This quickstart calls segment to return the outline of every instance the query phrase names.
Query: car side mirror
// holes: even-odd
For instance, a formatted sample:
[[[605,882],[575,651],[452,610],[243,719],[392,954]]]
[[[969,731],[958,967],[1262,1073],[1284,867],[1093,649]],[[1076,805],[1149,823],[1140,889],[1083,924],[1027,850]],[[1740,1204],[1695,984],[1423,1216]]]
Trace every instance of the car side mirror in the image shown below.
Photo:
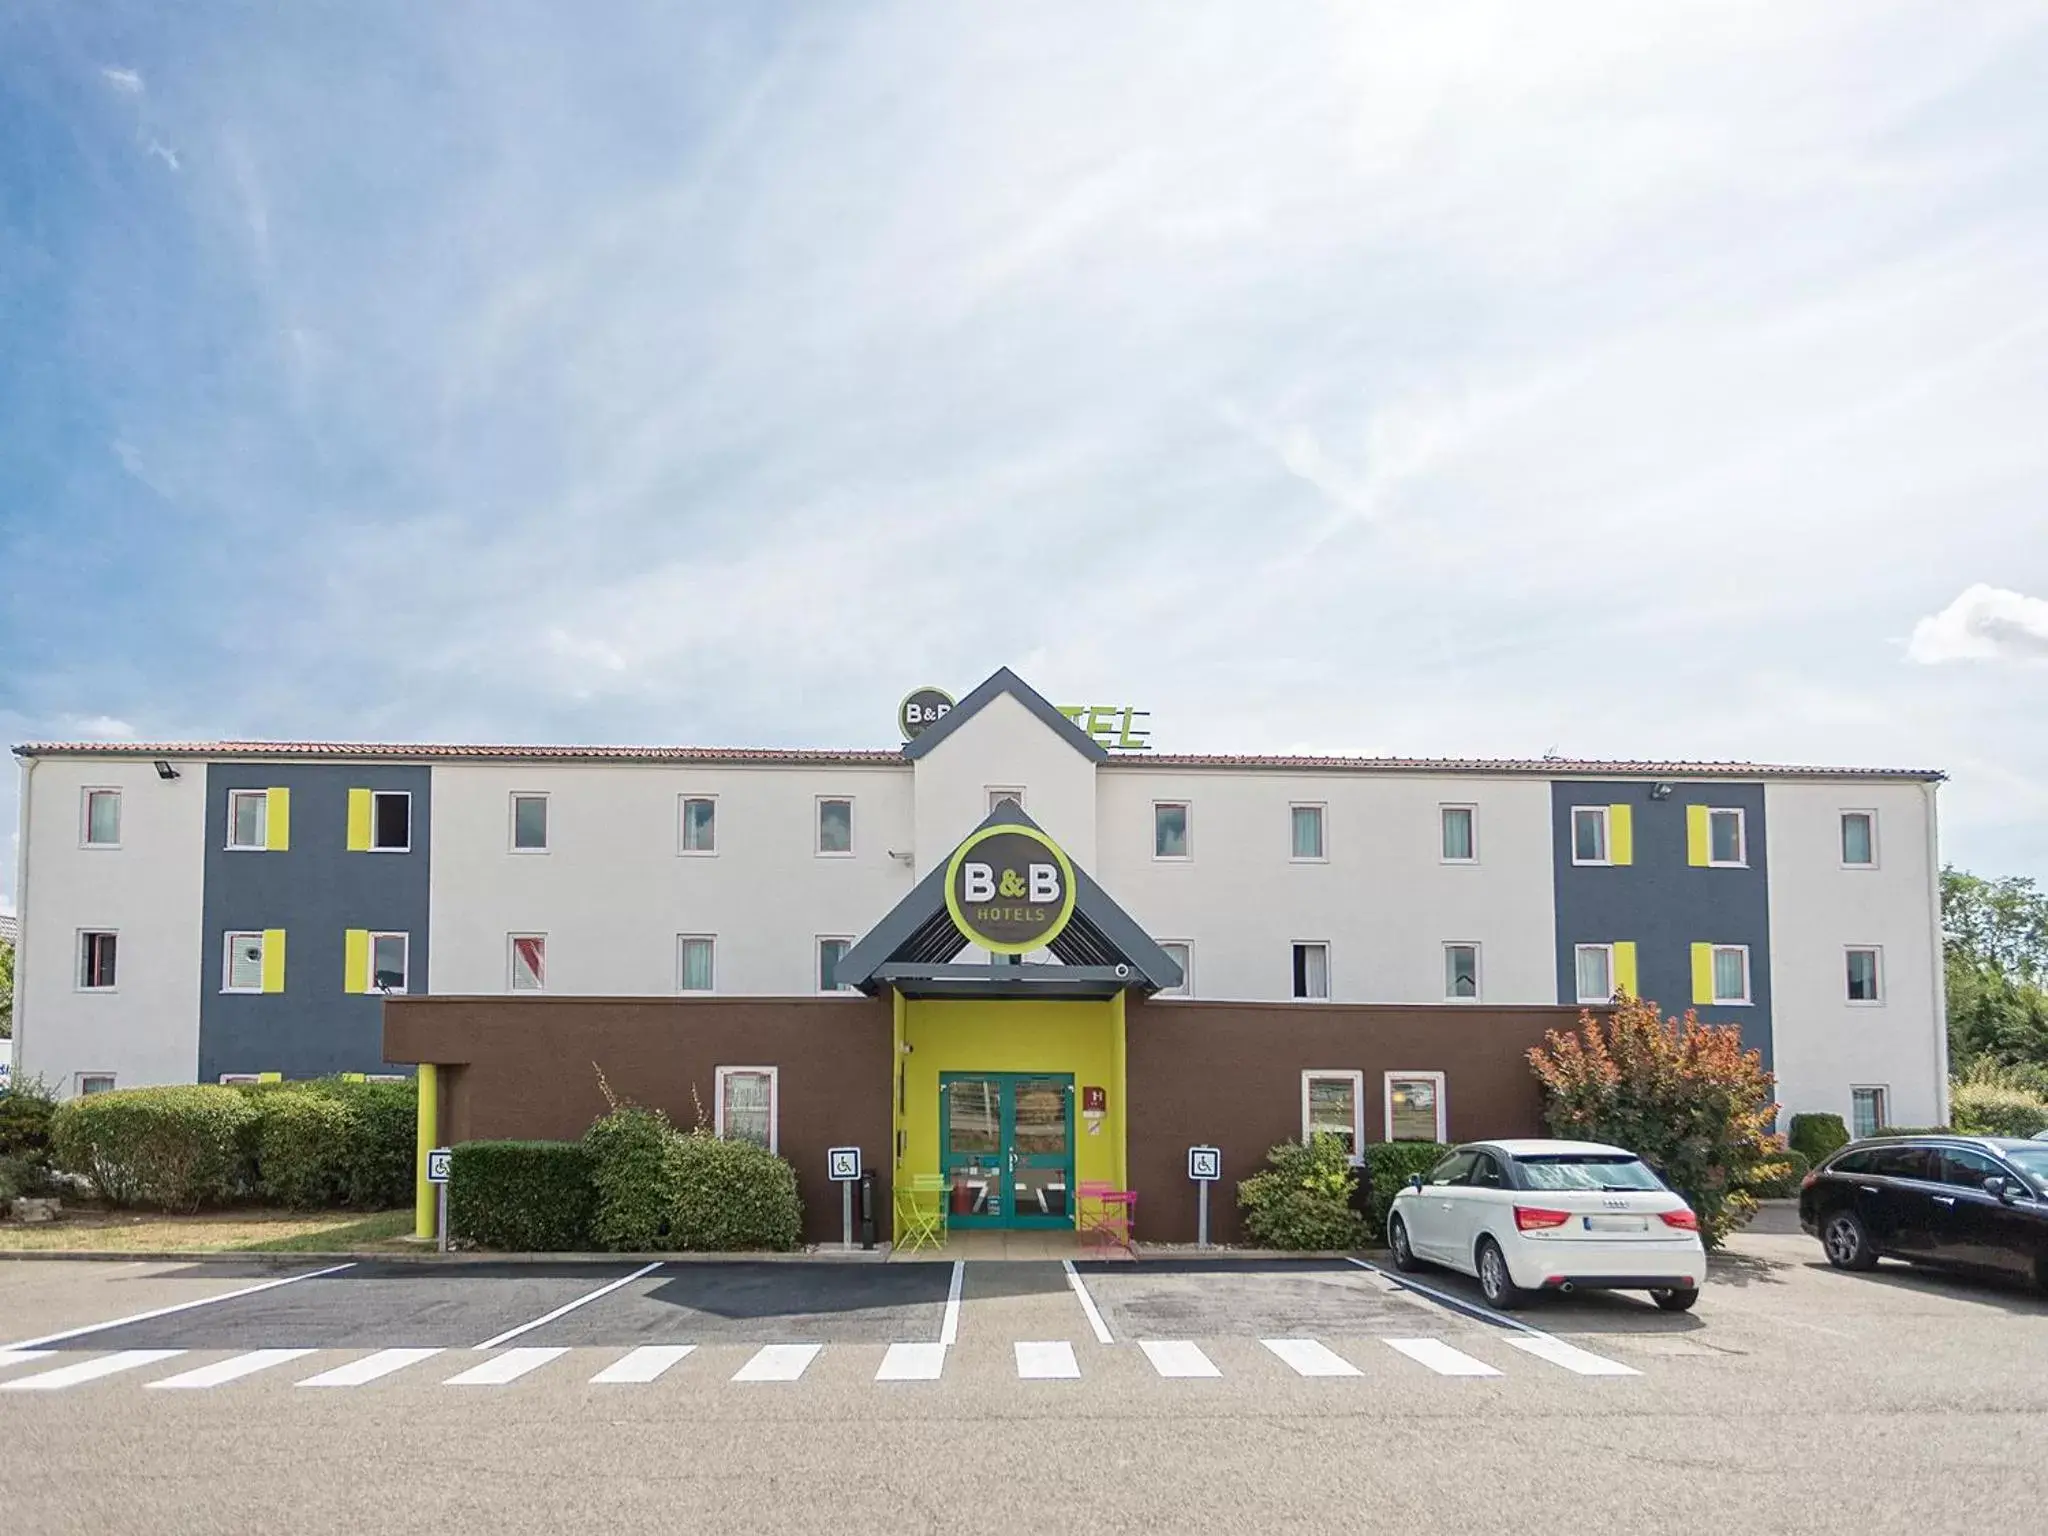
[[[1418,1173],[1411,1173],[1408,1179],[1408,1186],[1413,1190],[1420,1192],[1424,1186],[1422,1175]]]
[[[2002,1177],[1992,1176],[1984,1180],[1984,1189],[2005,1204],[2011,1204],[2017,1196],[2009,1181]]]

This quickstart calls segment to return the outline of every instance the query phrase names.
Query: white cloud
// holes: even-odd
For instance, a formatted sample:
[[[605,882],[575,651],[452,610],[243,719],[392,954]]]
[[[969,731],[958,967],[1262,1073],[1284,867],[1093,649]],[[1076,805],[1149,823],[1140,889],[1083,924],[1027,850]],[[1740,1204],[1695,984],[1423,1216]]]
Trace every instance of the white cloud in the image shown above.
[[[101,76],[116,90],[124,94],[138,95],[144,92],[144,82],[139,72],[131,68],[107,66],[101,69]]]
[[[173,173],[180,169],[180,161],[176,152],[154,137],[149,137],[145,151],[149,155],[161,159]]]
[[[1914,627],[1907,653],[1911,660],[1928,665],[1973,660],[2023,660],[2048,662],[2048,601],[1980,583],[1970,586],[1942,611],[1921,619]]]
[[[137,734],[135,729],[128,721],[105,715],[63,716],[58,723],[60,730],[67,738],[90,741],[122,741],[133,740]]]

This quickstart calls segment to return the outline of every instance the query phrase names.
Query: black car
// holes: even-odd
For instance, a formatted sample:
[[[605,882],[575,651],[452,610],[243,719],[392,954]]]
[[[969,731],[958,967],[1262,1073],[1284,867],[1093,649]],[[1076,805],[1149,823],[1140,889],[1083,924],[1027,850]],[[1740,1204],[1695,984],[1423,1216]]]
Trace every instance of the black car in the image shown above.
[[[1868,1270],[1881,1258],[2029,1278],[2048,1290],[2048,1143],[2001,1137],[1911,1136],[1858,1140],[1839,1150],[1804,1178],[1799,1199],[1801,1228],[1821,1241],[1830,1264],[1845,1270]]]

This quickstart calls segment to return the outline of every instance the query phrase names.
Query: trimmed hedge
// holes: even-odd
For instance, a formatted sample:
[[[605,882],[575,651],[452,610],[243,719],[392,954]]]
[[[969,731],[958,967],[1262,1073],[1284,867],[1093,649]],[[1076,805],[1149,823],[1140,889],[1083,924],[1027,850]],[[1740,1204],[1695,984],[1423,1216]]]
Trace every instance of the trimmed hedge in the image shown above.
[[[595,1120],[582,1139],[595,1196],[591,1235],[595,1247],[612,1251],[641,1252],[670,1248],[670,1228],[678,1201],[677,1166],[671,1152],[676,1134],[662,1113],[624,1105]]]
[[[1425,1175],[1453,1149],[1449,1145],[1435,1142],[1403,1141],[1371,1143],[1366,1147],[1366,1173],[1369,1191],[1366,1219],[1370,1234],[1375,1241],[1384,1241],[1388,1215],[1393,1199],[1413,1174]]]
[[[340,1107],[342,1117],[324,1151],[325,1172],[321,1175],[329,1191],[323,1202],[369,1209],[400,1208],[413,1202],[416,1152],[417,1088],[412,1081],[381,1083],[331,1077],[276,1083],[237,1086],[264,1117],[273,1103],[288,1096],[291,1102],[284,1113],[303,1116],[309,1112],[296,1107],[306,1095]],[[286,1195],[263,1167],[261,1129],[252,1148],[254,1185],[263,1199],[290,1205],[303,1203]]]
[[[72,1099],[58,1106],[51,1122],[51,1155],[57,1167],[86,1176],[104,1201],[115,1206],[146,1204],[180,1212],[235,1198],[248,1184],[248,1155],[258,1117],[254,1105],[234,1088],[217,1085],[183,1085],[113,1091]]]
[[[1787,1147],[1805,1156],[1810,1164],[1817,1165],[1852,1139],[1841,1116],[1829,1113],[1800,1113],[1790,1117]]]
[[[466,1244],[508,1251],[578,1251],[591,1247],[591,1224],[596,1202],[588,1156],[581,1143],[541,1141],[475,1141],[453,1146],[448,1217],[451,1238]]]
[[[1798,1196],[1801,1182],[1812,1165],[1805,1154],[1791,1149],[1774,1154],[1771,1165],[1783,1169],[1775,1176],[1759,1180],[1750,1186],[1750,1193],[1761,1199],[1775,1199],[1794,1198]]]
[[[802,1211],[794,1168],[786,1160],[749,1141],[719,1139],[705,1131],[670,1137],[666,1156],[675,1199],[669,1214],[668,1246],[687,1251],[793,1250],[800,1243]]]
[[[2022,1088],[1967,1081],[1951,1085],[1951,1119],[1958,1133],[2029,1138],[2048,1127],[2048,1102]]]
[[[58,1102],[39,1077],[15,1082],[9,1090],[0,1094],[0,1159],[14,1158],[40,1160],[47,1159],[51,1125]]]
[[[1268,1168],[1239,1182],[1237,1197],[1247,1234],[1257,1246],[1296,1251],[1342,1251],[1363,1245],[1366,1221],[1350,1204],[1359,1187],[1359,1178],[1340,1139],[1319,1131],[1308,1144],[1287,1141],[1269,1149]]]
[[[352,1107],[338,1097],[316,1092],[297,1090],[269,1093],[254,1101],[256,1110],[255,1163],[259,1193],[267,1201],[297,1209],[317,1209],[339,1204],[347,1199],[352,1145],[358,1139],[360,1122]]]

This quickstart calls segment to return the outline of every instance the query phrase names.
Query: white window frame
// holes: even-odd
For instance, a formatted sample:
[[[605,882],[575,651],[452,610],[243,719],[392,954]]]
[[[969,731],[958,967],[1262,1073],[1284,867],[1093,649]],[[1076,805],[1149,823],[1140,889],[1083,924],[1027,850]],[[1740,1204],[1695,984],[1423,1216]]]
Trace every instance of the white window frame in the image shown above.
[[[1326,939],[1290,939],[1289,944],[1289,969],[1288,984],[1290,1001],[1323,1003],[1330,1001],[1334,993],[1334,982],[1332,968],[1331,943]],[[1324,972],[1325,992],[1321,997],[1297,995],[1293,992],[1295,963],[1295,950],[1304,947],[1322,948],[1324,956]]]
[[[1435,1133],[1432,1139],[1438,1143],[1447,1143],[1446,1073],[1442,1071],[1420,1070],[1389,1070],[1383,1074],[1383,1139],[1389,1143],[1394,1142],[1392,1120],[1394,1111],[1393,1092],[1396,1081],[1429,1080],[1434,1086]]]
[[[715,1067],[714,1133],[720,1139],[726,1139],[726,1112],[725,1085],[729,1076],[737,1074],[767,1076],[769,1085],[768,1130],[768,1150],[779,1156],[779,1068],[775,1066],[749,1066],[736,1065]]]
[[[116,1091],[118,1083],[117,1074],[110,1072],[82,1071],[74,1074],[74,1096],[81,1097],[86,1096],[89,1090],[85,1086],[88,1081],[105,1078],[107,1087],[95,1091],[104,1092]]]
[[[677,795],[676,848],[679,857],[706,858],[718,856],[720,840],[719,796],[714,793],[698,793],[684,792]],[[688,804],[694,801],[708,802],[712,809],[712,846],[705,849],[694,849],[686,846]]]
[[[511,790],[508,794],[508,852],[520,855],[544,855],[552,852],[552,821],[549,803],[551,797],[549,791]],[[519,803],[524,800],[540,800],[543,805],[543,823],[544,843],[537,847],[522,847],[517,843]]]
[[[1443,1001],[1468,1006],[1481,1002],[1484,996],[1483,947],[1478,941],[1444,941],[1442,948],[1443,968]],[[1459,948],[1471,949],[1473,957],[1474,994],[1470,997],[1457,996],[1451,991],[1450,951]]]
[[[1163,999],[1188,998],[1194,996],[1194,963],[1193,956],[1194,946],[1192,941],[1179,939],[1157,940],[1162,949],[1171,949],[1177,947],[1185,952],[1186,961],[1183,967],[1183,981],[1179,988],[1158,991],[1154,996]]]
[[[1002,800],[1014,800],[1020,810],[1025,809],[1024,791],[1021,787],[1011,788],[996,786],[986,786],[986,813],[993,814]]]
[[[263,992],[262,973],[267,960],[267,941],[262,930],[236,930],[223,933],[221,964],[221,993],[225,995],[258,995]],[[232,984],[233,952],[236,940],[257,939],[259,950],[257,985],[237,987]]]
[[[1327,802],[1294,801],[1289,803],[1289,860],[1294,863],[1325,864],[1329,862],[1329,826]],[[1304,810],[1313,810],[1317,816],[1318,842],[1322,851],[1314,855],[1303,855],[1295,853],[1293,827],[1295,813]]]
[[[1708,806],[1707,811],[1707,845],[1708,867],[1725,868],[1748,868],[1746,814],[1742,807]],[[1733,815],[1737,823],[1737,857],[1732,860],[1715,859],[1713,827],[1715,817]]]
[[[365,989],[367,995],[408,995],[410,979],[410,932],[388,931],[371,931],[368,935],[368,970]],[[376,948],[378,939],[399,939],[404,947],[404,960],[401,970],[401,984],[387,993],[377,985]]]
[[[394,854],[410,853],[413,849],[412,839],[413,823],[410,791],[371,789],[370,823],[368,852]],[[407,838],[404,846],[382,846],[377,843],[378,827],[378,802],[382,799],[402,796],[407,802]]]
[[[839,983],[829,988],[822,985],[822,948],[827,943],[838,943],[845,946],[841,956],[850,951],[855,941],[850,935],[815,935],[812,950],[812,968],[816,995],[825,996],[858,995],[857,989]]]
[[[1191,863],[1193,848],[1192,825],[1192,802],[1185,799],[1166,799],[1152,801],[1154,816],[1154,832],[1151,852],[1154,862]],[[1159,852],[1159,811],[1164,808],[1178,808],[1182,811],[1184,852],[1179,854],[1163,854]]]
[[[1713,997],[1709,1006],[1747,1006],[1753,1003],[1753,982],[1749,945],[1738,945],[1716,944],[1710,947],[1710,992],[1718,979],[1718,956],[1726,952],[1739,952],[1742,957],[1743,995],[1738,998]]]
[[[1479,863],[1480,854],[1478,806],[1474,803],[1439,803],[1439,863],[1454,865],[1470,865]],[[1467,813],[1471,852],[1468,857],[1460,858],[1453,857],[1444,852],[1446,842],[1447,812],[1462,811]]]
[[[1847,1005],[1860,1008],[1882,1007],[1887,995],[1883,949],[1882,945],[1866,944],[1844,945],[1844,1000]],[[1873,958],[1873,973],[1876,986],[1876,995],[1871,998],[1856,998],[1848,996],[1848,956],[1857,953],[1869,953]]]
[[[717,961],[716,935],[705,933],[677,934],[676,955],[677,991],[679,995],[702,996],[715,994],[717,987]],[[711,961],[711,985],[703,988],[693,988],[685,985],[686,967],[684,961],[685,946],[698,941],[709,946]]]
[[[1839,867],[1846,870],[1863,871],[1876,870],[1880,863],[1879,816],[1876,808],[1850,807],[1839,811],[1836,849]],[[1845,858],[1844,824],[1849,816],[1866,817],[1869,825],[1869,842],[1870,860],[1862,863],[1852,863]]]
[[[1365,1156],[1365,1115],[1363,1099],[1363,1071],[1356,1069],[1304,1069],[1301,1073],[1300,1098],[1301,1128],[1301,1144],[1308,1145],[1311,1138],[1311,1082],[1315,1080],[1344,1080],[1351,1084],[1353,1098],[1353,1144],[1351,1159],[1354,1164],[1362,1163]]]
[[[507,933],[507,989],[508,993],[545,994],[548,989],[547,969],[549,962],[547,950],[548,934],[543,931],[516,931]],[[541,942],[541,972],[538,987],[522,987],[515,982],[519,972],[517,940],[536,939]]]
[[[1612,1000],[1615,986],[1614,963],[1614,945],[1610,943],[1576,943],[1573,948],[1573,990],[1579,1005],[1584,1006],[1609,1004]],[[1579,971],[1579,953],[1588,950],[1598,950],[1605,954],[1608,983],[1608,990],[1599,997],[1590,997],[1580,992]]]
[[[82,849],[101,851],[121,849],[122,844],[120,832],[125,809],[122,790],[119,786],[91,785],[81,789],[79,845]],[[99,795],[112,795],[117,805],[116,822],[118,835],[110,842],[95,841],[91,837],[91,812],[93,797]]]
[[[119,991],[120,958],[119,929],[98,928],[77,930],[73,951],[73,991],[105,996]],[[112,937],[115,942],[115,979],[113,984],[104,986],[86,985],[84,981],[85,965],[85,945],[88,938],[100,935]]]
[[[245,789],[230,788],[227,793],[226,851],[268,851],[268,807],[269,793],[267,789]],[[237,806],[240,801],[251,797],[263,804],[263,840],[255,843],[239,843],[235,841],[237,826]]]
[[[1571,810],[1568,832],[1571,864],[1587,867],[1606,867],[1612,865],[1611,807],[1604,805],[1574,805]],[[1597,815],[1600,824],[1602,855],[1597,858],[1583,858],[1579,856],[1576,831],[1579,818],[1583,814]]]
[[[1850,1111],[1849,1122],[1852,1128],[1852,1135],[1880,1134],[1891,1124],[1889,1084],[1851,1083],[1850,1088]],[[1870,1133],[1855,1132],[1855,1099],[1858,1092],[1871,1092],[1877,1095],[1877,1124]]]
[[[814,816],[814,856],[822,858],[853,858],[857,849],[855,796],[848,794],[822,794],[815,797]],[[847,836],[848,846],[844,849],[827,850],[823,846],[824,812],[826,805],[843,803],[847,809]]]

